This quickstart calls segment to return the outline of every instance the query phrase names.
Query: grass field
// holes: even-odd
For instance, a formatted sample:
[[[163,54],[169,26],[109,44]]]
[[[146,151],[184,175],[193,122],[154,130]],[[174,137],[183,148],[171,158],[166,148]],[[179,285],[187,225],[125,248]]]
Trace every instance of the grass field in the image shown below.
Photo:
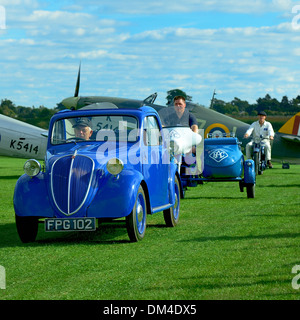
[[[102,300],[115,299],[149,300],[174,299],[186,300],[221,299],[278,299],[299,300],[300,291],[292,288],[292,268],[300,263],[300,166],[292,166],[288,171],[277,164],[262,175],[257,177],[256,194],[255,199],[247,199],[245,192],[241,194],[237,183],[209,183],[187,190],[186,198],[181,201],[181,215],[179,225],[175,228],[165,228],[163,217],[160,213],[148,217],[148,225],[144,241],[130,244],[124,223],[105,224],[95,233],[73,233],[45,234],[41,224],[36,243],[22,244],[16,232],[12,199],[15,182],[22,171],[24,160],[0,157],[0,263],[6,270],[6,289],[0,289],[0,300],[21,300],[25,299],[40,300],[71,300],[75,299]]]

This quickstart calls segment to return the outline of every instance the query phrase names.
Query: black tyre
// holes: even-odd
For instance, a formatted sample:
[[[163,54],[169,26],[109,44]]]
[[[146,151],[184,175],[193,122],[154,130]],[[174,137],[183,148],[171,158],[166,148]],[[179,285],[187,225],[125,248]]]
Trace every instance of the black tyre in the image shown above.
[[[260,153],[259,162],[258,171],[258,175],[262,175],[263,173],[263,166],[261,156],[262,156]]]
[[[167,227],[175,227],[178,223],[179,219],[180,207],[180,185],[177,176],[175,176],[175,202],[174,206],[168,209],[163,211],[165,223],[166,223]]]
[[[248,184],[246,185],[247,193],[247,198],[254,198],[255,196],[255,184]]]
[[[20,238],[23,243],[34,242],[36,238],[38,231],[38,219],[35,217],[20,217],[16,215],[15,214],[16,225],[18,234]]]
[[[244,182],[243,181],[239,181],[239,186],[240,192],[244,192]]]
[[[259,172],[259,156],[258,152],[256,152],[253,154],[253,158],[255,167],[255,172],[257,176]]]
[[[131,241],[136,242],[143,239],[146,231],[146,227],[147,207],[147,202],[146,198],[145,193],[142,186],[140,184],[138,191],[136,199],[135,204],[131,213],[126,218],[126,224],[128,235]]]

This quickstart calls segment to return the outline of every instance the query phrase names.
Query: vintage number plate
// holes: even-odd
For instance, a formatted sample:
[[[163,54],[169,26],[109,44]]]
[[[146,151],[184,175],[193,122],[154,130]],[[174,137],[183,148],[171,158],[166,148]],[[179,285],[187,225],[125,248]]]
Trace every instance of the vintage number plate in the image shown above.
[[[45,219],[45,231],[49,232],[54,231],[95,231],[96,229],[96,219],[94,218],[61,218],[63,219],[57,218],[52,218],[48,219]]]

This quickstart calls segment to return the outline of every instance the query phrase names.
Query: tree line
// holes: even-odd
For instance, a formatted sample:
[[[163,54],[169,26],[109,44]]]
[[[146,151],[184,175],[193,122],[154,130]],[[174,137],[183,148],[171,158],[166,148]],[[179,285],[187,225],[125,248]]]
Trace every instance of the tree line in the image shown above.
[[[300,112],[300,95],[293,99],[289,100],[287,96],[282,97],[281,101],[279,101],[275,98],[273,98],[268,94],[263,98],[258,98],[254,104],[250,104],[248,101],[242,100],[236,97],[230,102],[226,102],[222,100],[216,99],[213,98],[211,104],[210,108],[218,112],[229,115],[237,115],[241,116],[245,115],[254,116],[260,111],[265,111],[269,115],[285,115],[283,116],[293,115]]]
[[[0,106],[0,114],[2,114],[21,121],[37,126],[41,128],[48,129],[50,118],[59,110],[55,109],[51,109],[41,106],[37,108],[33,107],[17,106],[10,100],[6,99],[2,99]]]
[[[211,102],[210,108],[220,113],[235,116],[256,116],[258,111],[266,111],[268,115],[293,115],[300,112],[300,95],[290,100],[285,96],[283,96],[280,102],[276,98],[272,98],[268,93],[264,98],[258,98],[254,104],[250,104],[248,101],[240,99],[236,97],[230,102],[226,102],[222,100],[213,98]],[[0,114],[2,114],[33,125],[46,129],[48,129],[50,118],[59,110],[56,108],[52,108],[50,109],[44,106],[34,107],[16,106],[11,100],[3,99],[0,105]],[[166,103],[168,106],[170,104],[175,96],[180,95],[184,96],[187,102],[192,102],[192,97],[188,95],[183,91],[178,89],[174,89],[167,92]]]
[[[289,100],[287,96],[282,97],[281,101],[279,101],[275,98],[273,98],[268,94],[263,98],[257,98],[256,103],[250,104],[247,100],[242,100],[236,97],[230,102],[228,102],[218,99],[214,99],[215,93],[214,94],[209,108],[214,110],[223,114],[237,116],[256,116],[259,111],[265,111],[269,115],[277,115],[288,116],[300,112],[300,95],[293,99]],[[183,91],[179,89],[174,89],[167,92],[167,105],[171,104],[175,96],[184,96],[187,102],[192,102],[192,97],[188,95]]]

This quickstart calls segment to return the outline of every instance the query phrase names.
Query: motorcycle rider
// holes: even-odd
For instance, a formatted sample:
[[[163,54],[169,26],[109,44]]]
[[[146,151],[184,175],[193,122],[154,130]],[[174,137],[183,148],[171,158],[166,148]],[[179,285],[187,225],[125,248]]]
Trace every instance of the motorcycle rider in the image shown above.
[[[174,104],[174,106],[160,110],[159,114],[162,122],[163,126],[188,126],[193,132],[198,133],[198,125],[196,117],[186,109],[186,98],[183,96],[175,96],[173,100]]]
[[[267,115],[264,111],[260,111],[259,113],[258,111],[258,121],[253,122],[245,133],[244,138],[247,138],[252,135],[253,140],[248,143],[246,146],[246,155],[247,159],[251,159],[251,155],[253,143],[254,138],[261,138],[265,145],[265,155],[268,167],[273,169],[273,166],[271,162],[271,149],[270,140],[274,140],[274,131],[271,123],[265,120]]]

